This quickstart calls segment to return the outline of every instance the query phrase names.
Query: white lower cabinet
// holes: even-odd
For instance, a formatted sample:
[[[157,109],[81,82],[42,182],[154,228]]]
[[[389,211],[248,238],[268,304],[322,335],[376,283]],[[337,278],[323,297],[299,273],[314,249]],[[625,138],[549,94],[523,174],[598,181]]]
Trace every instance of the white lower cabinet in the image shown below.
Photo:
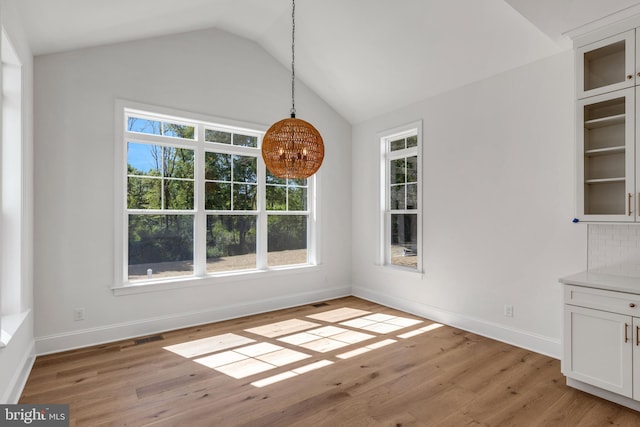
[[[564,284],[564,326],[562,372],[568,379],[578,384],[584,384],[594,387],[584,391],[605,390],[611,393],[600,396],[637,409],[640,405],[619,400],[610,397],[619,396],[640,403],[640,295]]]
[[[634,397],[633,355],[636,345],[635,335],[632,331],[639,319],[614,313],[566,305],[565,310],[565,324],[569,328],[567,335],[566,362],[564,368],[565,375],[590,384],[631,398]]]

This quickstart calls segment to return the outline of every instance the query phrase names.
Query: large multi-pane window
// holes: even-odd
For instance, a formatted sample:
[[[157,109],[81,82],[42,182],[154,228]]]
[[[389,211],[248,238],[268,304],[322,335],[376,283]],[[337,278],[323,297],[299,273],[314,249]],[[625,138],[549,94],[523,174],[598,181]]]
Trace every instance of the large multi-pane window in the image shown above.
[[[123,234],[126,238],[122,246],[122,284],[140,284],[188,276],[199,277],[289,266],[311,264],[313,249],[308,246],[310,233],[310,189],[313,179],[287,180],[272,176],[265,167],[260,154],[262,131],[216,124],[211,122],[130,109],[123,109],[124,119],[122,159],[126,164],[126,181],[123,185]]]
[[[421,269],[420,245],[421,239],[421,220],[420,197],[421,190],[420,151],[420,125],[414,125],[405,130],[391,133],[381,138],[383,149],[383,174],[384,178],[383,189],[384,209],[382,251],[384,264],[398,266],[417,270]]]

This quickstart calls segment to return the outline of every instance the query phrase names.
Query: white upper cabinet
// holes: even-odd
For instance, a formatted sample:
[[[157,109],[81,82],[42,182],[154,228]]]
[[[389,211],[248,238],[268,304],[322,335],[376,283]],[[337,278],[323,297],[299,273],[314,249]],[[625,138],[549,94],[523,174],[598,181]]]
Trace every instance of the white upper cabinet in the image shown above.
[[[578,218],[583,221],[621,221],[626,222],[640,220],[637,209],[636,190],[635,177],[634,157],[636,152],[634,141],[635,121],[635,88],[626,89],[578,100],[576,104],[577,128],[577,211]]]
[[[578,99],[597,95],[634,86],[637,80],[640,81],[639,70],[635,63],[636,53],[636,30],[631,30],[612,36],[602,40],[579,47],[576,51],[577,73],[576,80],[577,84],[576,93]]]
[[[640,114],[636,104],[640,96],[640,17],[631,28],[614,27],[610,32],[600,31],[577,40],[575,51],[576,65],[576,94],[577,202],[576,217],[582,221],[640,222]]]

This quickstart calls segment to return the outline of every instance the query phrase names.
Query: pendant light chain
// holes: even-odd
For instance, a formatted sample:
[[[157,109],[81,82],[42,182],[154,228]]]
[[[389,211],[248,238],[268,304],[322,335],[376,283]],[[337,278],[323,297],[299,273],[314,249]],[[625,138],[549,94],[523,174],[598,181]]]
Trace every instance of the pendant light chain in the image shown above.
[[[292,107],[290,112],[292,118],[295,117],[296,112],[295,107],[295,0],[292,0],[292,60],[291,64],[292,78],[291,86],[292,100]]]
[[[274,123],[266,132],[263,137],[261,150],[263,159],[266,167],[272,175],[279,178],[294,179],[306,179],[316,173],[322,164],[324,157],[324,145],[322,137],[316,128],[309,122],[296,118],[295,101],[295,0],[291,0],[292,4],[291,19],[292,17],[291,48],[291,106],[290,117]]]

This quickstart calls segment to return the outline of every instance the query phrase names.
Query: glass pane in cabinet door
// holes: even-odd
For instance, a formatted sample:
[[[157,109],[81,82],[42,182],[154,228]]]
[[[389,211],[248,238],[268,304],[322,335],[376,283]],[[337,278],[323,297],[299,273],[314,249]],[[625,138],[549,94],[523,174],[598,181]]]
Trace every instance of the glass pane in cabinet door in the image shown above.
[[[584,90],[587,91],[607,86],[625,81],[625,39],[615,43],[599,48],[584,53]]]

